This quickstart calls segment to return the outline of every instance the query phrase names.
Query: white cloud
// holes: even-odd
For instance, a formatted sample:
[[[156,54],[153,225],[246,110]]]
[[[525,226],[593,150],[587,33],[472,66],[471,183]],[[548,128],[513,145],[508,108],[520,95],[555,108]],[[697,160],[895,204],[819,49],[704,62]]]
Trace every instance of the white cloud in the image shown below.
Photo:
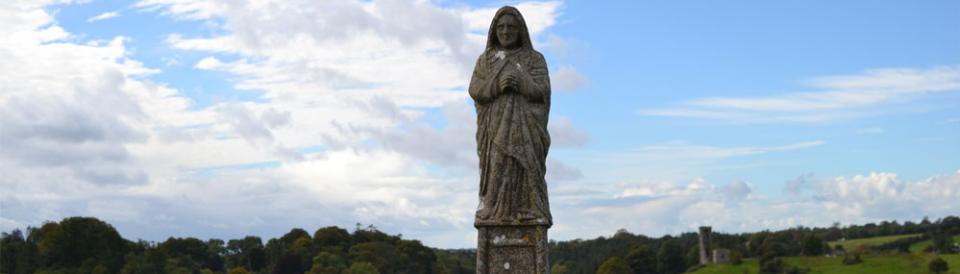
[[[960,196],[960,171],[952,174],[941,175],[914,182],[903,181],[897,174],[885,172],[875,172],[865,175],[858,175],[851,177],[841,177],[813,179],[801,189],[808,191],[812,197],[836,214],[854,219],[869,220],[878,220],[886,218],[918,218],[922,215],[938,216],[952,214],[960,209],[955,202]]]
[[[759,147],[755,146],[733,147],[721,147],[689,144],[684,142],[673,142],[661,145],[655,145],[642,147],[637,150],[635,155],[641,155],[642,157],[665,158],[706,159],[715,159],[753,155],[773,152],[788,151],[809,148],[824,145],[826,141],[815,140],[776,146]]]
[[[830,90],[873,91],[892,92],[897,93],[934,92],[960,89],[960,67],[952,66],[945,66],[926,69],[897,68],[868,70],[859,75],[826,76],[814,78],[809,81],[812,86]]]
[[[588,172],[584,175],[591,180],[619,182],[635,180],[654,180],[667,181],[686,180],[695,174],[710,174],[718,172],[727,172],[750,169],[762,169],[767,164],[761,157],[774,157],[771,155],[783,155],[777,157],[790,157],[794,151],[814,149],[827,145],[827,141],[811,140],[777,145],[759,146],[725,146],[694,144],[682,141],[676,141],[615,151],[595,150],[562,151],[566,162]]]
[[[221,61],[214,57],[206,57],[198,61],[194,66],[194,68],[206,70],[209,70],[216,69],[222,66],[223,64]]]
[[[130,58],[129,40],[119,37],[107,43],[78,44],[40,7],[0,10],[0,24],[12,34],[0,38],[0,55],[12,57],[0,64],[0,136],[4,150],[0,157],[1,229],[6,230],[74,215],[96,215],[117,226],[129,238],[163,239],[169,236],[235,238],[250,234],[275,237],[295,226],[310,229],[328,225],[350,226],[360,221],[440,247],[472,247],[476,232],[471,226],[477,190],[473,108],[462,90],[489,20],[495,9],[443,9],[426,2],[322,2],[320,7],[301,9],[306,2],[244,3],[209,1],[142,1],[140,7],[187,20],[223,21],[222,32],[210,37],[169,36],[168,44],[179,49],[210,54],[193,65],[195,69],[223,71],[237,77],[236,88],[264,91],[264,99],[251,102],[222,102],[198,109],[175,88],[144,80],[155,71]],[[738,231],[869,220],[955,213],[959,172],[915,182],[904,182],[891,173],[832,178],[796,187],[799,193],[813,193],[786,201],[767,198],[753,191],[755,182],[737,181],[720,186],[698,178],[682,184],[673,180],[651,181],[636,177],[668,170],[664,158],[697,165],[720,159],[785,152],[822,146],[819,140],[780,145],[724,147],[677,142],[643,147],[631,152],[583,159],[550,156],[547,170],[556,225],[551,233],[558,239],[589,237],[621,227],[649,235],[687,231],[705,223],[721,230]],[[559,2],[518,4],[538,36],[554,24],[560,10]],[[553,116],[550,129],[557,147],[586,145],[590,137],[561,115]],[[441,127],[423,118],[439,112]],[[602,170],[578,163],[584,160],[609,167]],[[387,9],[410,11],[405,14],[388,14]],[[415,22],[415,18],[427,18],[434,25]],[[606,174],[586,176],[580,169]],[[329,14],[333,5],[344,14]]]
[[[87,19],[86,21],[88,22],[92,22],[104,20],[120,16],[119,12],[115,11],[111,11],[109,12],[105,12],[95,16]]]
[[[126,38],[116,37],[107,42],[73,43],[74,37],[62,29],[40,3],[17,2],[13,5],[0,5],[0,28],[11,31],[0,38],[0,54],[6,58],[0,65],[0,87],[0,146],[4,152],[0,154],[0,186],[2,190],[3,218],[18,224],[34,225],[72,215],[85,215],[86,203],[100,197],[123,194],[124,190],[148,185],[158,179],[149,167],[143,166],[130,146],[150,142],[149,125],[159,121],[153,118],[161,109],[174,108],[180,109],[189,104],[171,90],[140,79],[157,72],[129,58]]]
[[[720,192],[724,195],[727,200],[736,201],[742,200],[748,197],[752,193],[752,189],[746,182],[742,181],[735,181],[725,186],[720,188]]]
[[[552,157],[548,157],[547,162],[547,169],[546,180],[549,182],[570,181],[579,179],[583,177],[582,173],[579,169],[568,164],[562,161]]]
[[[589,134],[575,127],[567,117],[562,116],[558,116],[551,119],[548,125],[548,129],[550,133],[551,141],[551,146],[556,147],[577,147],[582,146],[589,142]]]
[[[550,76],[551,80],[551,87],[559,91],[572,91],[577,90],[587,85],[588,81],[586,77],[576,70],[573,66],[566,65],[559,67],[559,69]]]
[[[925,69],[883,69],[869,70],[857,75],[826,76],[814,78],[805,82],[822,91],[789,93],[776,96],[739,98],[733,97],[700,98],[685,102],[678,106],[658,109],[640,110],[643,115],[705,119],[744,123],[772,123],[781,122],[804,123],[820,123],[851,119],[880,114],[879,106],[918,97],[928,93],[952,91],[960,90],[960,66],[945,66]]]
[[[197,68],[224,70],[242,77],[236,87],[243,89],[263,90],[270,99],[309,101],[313,97],[334,91],[350,91],[352,99],[367,100],[376,97],[386,98],[402,107],[434,107],[465,100],[467,95],[459,89],[466,83],[476,55],[482,51],[484,36],[470,32],[469,26],[488,23],[496,8],[456,10],[439,8],[425,2],[387,1],[366,3],[354,2],[318,2],[310,1],[247,3],[224,1],[206,1],[201,4],[177,1],[142,1],[136,6],[160,10],[185,19],[223,18],[226,22],[223,26],[226,35],[201,38],[184,38],[176,33],[167,39],[173,47],[186,50],[239,53],[245,57],[235,61],[222,62],[210,56],[195,64]],[[558,16],[559,2],[543,2],[517,5],[523,12],[535,36],[554,23],[553,17]]]
[[[732,232],[751,232],[760,229],[782,229],[798,226],[828,226],[834,222],[850,224],[895,220],[918,220],[926,216],[943,216],[956,214],[960,207],[955,201],[960,198],[960,171],[907,183],[893,173],[873,173],[848,177],[837,177],[821,179],[807,178],[818,183],[801,186],[810,194],[800,198],[794,197],[777,198],[754,194],[750,183],[738,181],[725,185],[715,185],[698,178],[685,183],[677,183],[670,181],[605,185],[595,185],[593,189],[599,189],[606,194],[584,193],[585,199],[555,199],[553,204],[557,226],[550,232],[562,239],[595,237],[598,230],[612,235],[614,230],[623,227],[631,231],[653,236],[693,231],[700,225],[713,226],[715,231]]]
[[[443,106],[442,111],[447,124],[439,129],[424,122],[407,120],[405,115],[399,114],[400,110],[391,101],[381,98],[368,107],[382,111],[387,110],[386,115],[399,118],[401,122],[399,127],[357,127],[350,129],[354,136],[367,136],[379,142],[386,149],[398,152],[431,165],[451,168],[472,174],[477,173],[478,162],[474,141],[476,129],[475,117],[471,108],[465,108],[459,103],[453,103]]]
[[[543,32],[546,28],[556,24],[556,20],[561,14],[562,2],[558,1],[543,1],[541,2],[525,2],[514,5],[523,15],[524,19],[527,24],[532,35],[536,36]],[[490,7],[488,8],[468,9],[458,11],[466,24],[468,30],[475,32],[482,32],[481,34],[485,35],[494,15],[499,7]]]
[[[175,48],[210,54],[194,64],[193,69],[223,71],[236,77],[235,88],[262,91],[264,97],[252,102],[229,101],[198,108],[175,88],[147,80],[156,71],[131,58],[129,38],[117,37],[106,43],[83,40],[64,31],[42,5],[0,6],[0,25],[11,33],[0,39],[0,55],[11,57],[0,64],[0,128],[3,152],[0,156],[0,201],[3,207],[0,228],[6,230],[76,215],[95,215],[117,226],[125,237],[157,240],[172,236],[235,238],[250,234],[274,237],[294,226],[310,229],[328,225],[352,226],[356,222],[370,223],[388,231],[422,239],[432,246],[459,247],[470,245],[475,236],[471,225],[477,190],[473,110],[463,88],[473,61],[482,48],[481,36],[467,28],[466,14],[479,9],[444,9],[427,2],[320,2],[142,1],[137,7],[186,20],[203,20],[221,30],[208,37],[168,36],[167,43]],[[560,3],[519,4],[537,36],[553,24]],[[568,180],[579,178],[579,170],[551,160],[551,179]],[[419,118],[439,108],[447,125],[438,127]],[[567,124],[565,130],[574,133],[578,130]]]
[[[872,128],[867,128],[859,129],[855,132],[858,134],[880,134],[885,132],[885,130],[884,128],[876,127],[870,127]]]

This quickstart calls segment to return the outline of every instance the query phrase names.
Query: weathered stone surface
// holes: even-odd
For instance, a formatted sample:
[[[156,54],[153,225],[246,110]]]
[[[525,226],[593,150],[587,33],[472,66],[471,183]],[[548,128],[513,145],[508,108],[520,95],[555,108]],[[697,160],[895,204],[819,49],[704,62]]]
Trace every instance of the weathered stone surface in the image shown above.
[[[698,236],[699,242],[699,246],[700,264],[705,265],[712,262],[709,256],[710,252],[711,232],[711,227],[704,226],[699,228],[699,232]]]
[[[490,26],[486,48],[477,61],[469,87],[469,93],[475,104],[477,112],[477,149],[480,162],[480,180],[479,205],[476,212],[475,225],[479,230],[477,273],[548,273],[547,252],[547,230],[552,224],[545,179],[546,159],[550,144],[550,137],[547,129],[551,91],[546,62],[541,54],[533,49],[525,21],[517,8],[506,6],[497,11]]]
[[[724,263],[728,263],[730,262],[731,254],[731,250],[727,249],[719,248],[720,249],[715,249],[711,252],[713,252],[712,263],[719,264]]]
[[[543,226],[488,226],[486,227],[479,227],[477,257],[477,273],[491,274],[510,273],[549,273],[549,266],[547,254],[547,227]]]
[[[550,143],[550,138],[547,129],[550,101],[550,89],[547,67],[542,55],[533,49],[522,17],[514,7],[504,7],[499,10],[491,27],[486,50],[478,59],[469,87],[469,93],[474,100],[477,112],[477,145],[480,162],[480,202],[476,214],[476,223],[486,225],[517,224],[550,226],[552,222],[547,195],[545,176],[546,167],[545,162]]]

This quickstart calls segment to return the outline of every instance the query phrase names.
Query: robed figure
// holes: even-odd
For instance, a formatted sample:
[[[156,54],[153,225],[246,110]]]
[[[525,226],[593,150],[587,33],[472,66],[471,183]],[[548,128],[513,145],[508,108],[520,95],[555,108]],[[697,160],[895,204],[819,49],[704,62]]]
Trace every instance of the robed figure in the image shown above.
[[[549,207],[545,177],[546,161],[550,140],[547,128],[551,91],[546,63],[542,55],[533,49],[528,29],[522,16],[516,8],[507,6],[498,10],[489,29],[486,48],[476,62],[469,88],[469,93],[475,103],[477,115],[477,129],[476,138],[480,169],[480,180],[479,205],[476,213],[475,226],[499,225],[540,225],[548,227],[552,225],[552,218]]]

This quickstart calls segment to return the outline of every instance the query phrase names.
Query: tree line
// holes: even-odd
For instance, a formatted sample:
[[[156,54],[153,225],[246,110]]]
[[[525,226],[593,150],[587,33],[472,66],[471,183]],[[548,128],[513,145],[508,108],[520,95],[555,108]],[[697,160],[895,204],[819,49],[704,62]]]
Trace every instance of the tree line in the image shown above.
[[[0,241],[0,274],[42,273],[47,274],[93,273],[98,274],[158,274],[162,273],[195,274],[221,273],[236,274],[250,273],[267,274],[301,273],[322,274],[403,274],[412,273],[471,274],[475,272],[475,249],[441,250],[424,246],[421,242],[383,233],[372,226],[362,227],[358,225],[353,232],[334,226],[319,228],[312,233],[296,227],[282,236],[265,241],[256,236],[228,240],[187,238],[170,238],[162,242],[132,241],[124,239],[110,224],[91,217],[70,217],[58,222],[50,222],[21,231],[3,232]],[[921,240],[933,239],[932,252],[954,252],[951,235],[960,235],[960,217],[949,216],[935,221],[924,220],[918,223],[883,222],[842,227],[838,224],[825,228],[798,227],[774,232],[768,231],[736,234],[712,233],[711,247],[731,250],[733,263],[748,257],[758,258],[762,269],[772,273],[790,272],[788,267],[778,258],[786,256],[817,256],[845,251],[830,248],[827,241],[905,234],[920,235],[873,248],[879,251],[907,251],[904,247]],[[645,274],[671,274],[682,273],[700,264],[697,233],[691,233],[655,238],[634,234],[622,229],[612,236],[587,240],[553,241],[549,243],[552,274],[599,274],[622,273]]]
[[[464,252],[436,250],[425,246],[418,241],[384,233],[372,226],[356,228],[352,233],[335,226],[320,228],[311,234],[301,228],[295,228],[282,236],[264,242],[260,237],[252,236],[225,241],[220,239],[170,238],[160,243],[124,240],[111,225],[92,217],[71,217],[58,222],[49,222],[38,228],[27,228],[25,235],[19,230],[3,233],[0,242],[0,273],[11,274],[41,273],[46,274],[110,274],[114,273],[133,274],[151,274],[260,273],[365,274],[444,273],[455,274],[472,273],[474,262],[466,260]]]
[[[957,252],[950,235],[960,235],[960,217],[949,216],[932,222],[927,217],[918,223],[908,221],[903,223],[886,221],[861,225],[840,226],[839,222],[825,228],[796,227],[779,231],[763,231],[751,233],[729,234],[716,232],[712,233],[710,247],[731,250],[731,262],[737,264],[744,258],[757,258],[762,273],[804,273],[803,269],[786,265],[780,257],[797,256],[847,255],[853,256],[868,252],[909,252],[910,244],[929,239],[934,240],[928,252],[948,253]],[[621,230],[611,237],[601,237],[590,240],[576,240],[550,243],[550,259],[553,263],[552,270],[553,274],[605,274],[620,273],[643,274],[673,274],[685,272],[699,266],[699,246],[697,233],[685,233],[675,236],[668,235],[658,238],[652,238],[642,235],[635,235],[625,230]],[[876,237],[917,233],[918,236],[905,238],[891,243],[868,247],[863,250],[844,250],[830,247],[828,241]]]

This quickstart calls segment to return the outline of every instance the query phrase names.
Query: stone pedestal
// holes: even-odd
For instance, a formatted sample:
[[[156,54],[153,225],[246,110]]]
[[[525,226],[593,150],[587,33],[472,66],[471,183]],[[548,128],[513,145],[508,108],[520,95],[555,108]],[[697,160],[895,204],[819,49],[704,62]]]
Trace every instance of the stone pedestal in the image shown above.
[[[525,274],[546,274],[550,272],[547,251],[547,226],[539,225],[506,225],[502,226],[478,226],[478,241],[476,274],[504,274],[508,273]]]

